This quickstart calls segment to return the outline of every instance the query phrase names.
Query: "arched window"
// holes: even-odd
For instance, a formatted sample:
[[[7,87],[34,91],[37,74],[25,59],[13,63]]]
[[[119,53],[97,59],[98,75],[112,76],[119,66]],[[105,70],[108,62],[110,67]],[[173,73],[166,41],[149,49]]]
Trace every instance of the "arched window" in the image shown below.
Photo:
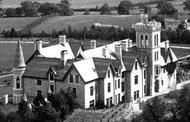
[[[140,39],[141,37],[140,44],[142,48],[144,44],[143,45],[144,41],[144,36],[142,34],[141,36]]]
[[[20,78],[18,76],[16,79],[16,88],[19,89],[20,87]]]
[[[145,46],[148,46],[148,35],[145,35]]]

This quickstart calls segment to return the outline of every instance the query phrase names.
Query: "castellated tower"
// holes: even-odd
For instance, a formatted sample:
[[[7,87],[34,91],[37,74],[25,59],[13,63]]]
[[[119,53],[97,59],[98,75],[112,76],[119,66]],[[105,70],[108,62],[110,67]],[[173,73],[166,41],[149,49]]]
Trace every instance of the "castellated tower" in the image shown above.
[[[21,45],[20,40],[18,40],[16,49],[14,62],[13,67],[13,103],[16,104],[20,102],[21,98],[22,98],[24,93],[23,92],[23,87],[22,76],[25,70],[26,66],[23,54],[22,46]]]
[[[141,18],[141,22],[137,23],[134,26],[133,24],[133,28],[135,28],[136,34],[136,40],[137,50],[139,51],[143,51],[147,53],[148,57],[148,62],[147,71],[148,75],[147,80],[147,90],[148,94],[146,95],[154,95],[154,87],[156,79],[158,75],[156,69],[157,69],[161,66],[159,64],[161,53],[160,47],[161,33],[161,23],[157,22],[153,20],[154,21],[148,21],[148,15],[144,14],[143,14],[139,17]]]

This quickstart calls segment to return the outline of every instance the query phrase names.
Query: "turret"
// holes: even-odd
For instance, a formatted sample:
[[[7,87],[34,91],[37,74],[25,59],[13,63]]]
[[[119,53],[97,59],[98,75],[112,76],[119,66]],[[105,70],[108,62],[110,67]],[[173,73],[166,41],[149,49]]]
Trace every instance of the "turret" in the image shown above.
[[[14,62],[13,65],[13,102],[14,104],[18,104],[21,100],[22,99],[24,94],[23,89],[23,85],[22,76],[25,70],[26,66],[23,53],[22,47],[20,41],[21,40],[18,40],[16,49]]]

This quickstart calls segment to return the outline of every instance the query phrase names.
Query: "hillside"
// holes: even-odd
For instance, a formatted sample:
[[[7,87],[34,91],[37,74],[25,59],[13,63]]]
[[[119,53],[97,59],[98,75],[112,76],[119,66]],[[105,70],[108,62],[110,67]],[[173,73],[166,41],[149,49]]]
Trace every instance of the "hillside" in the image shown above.
[[[23,18],[0,18],[0,32],[2,32],[4,30],[10,30],[11,28],[15,28],[16,30],[20,30],[22,29],[29,24],[39,19],[39,17],[27,17]]]
[[[48,33],[51,33],[53,29],[58,30],[62,30],[63,28],[67,29],[69,24],[72,28],[73,29],[82,29],[85,27],[91,27],[92,24],[97,22],[103,24],[109,24],[118,25],[125,28],[131,28],[133,24],[139,21],[139,16],[135,15],[125,15],[121,16],[115,15],[109,16],[111,15],[87,15],[89,16],[83,15],[79,15],[77,16],[66,16],[68,17],[59,16],[53,17],[48,19],[44,22],[32,29],[33,34],[34,33],[38,33],[42,31],[44,31]]]
[[[72,5],[73,8],[89,8],[93,7],[100,6],[105,3],[108,3],[113,6],[118,5],[119,2],[123,0],[69,0]],[[0,7],[6,8],[11,7],[16,7],[20,5],[20,1],[21,2],[25,0],[2,0],[2,2],[0,3],[2,3]],[[57,3],[61,1],[62,0],[27,0],[30,1],[36,1],[44,3],[43,2]],[[132,1],[134,3],[141,2],[152,1],[150,0],[129,0]]]

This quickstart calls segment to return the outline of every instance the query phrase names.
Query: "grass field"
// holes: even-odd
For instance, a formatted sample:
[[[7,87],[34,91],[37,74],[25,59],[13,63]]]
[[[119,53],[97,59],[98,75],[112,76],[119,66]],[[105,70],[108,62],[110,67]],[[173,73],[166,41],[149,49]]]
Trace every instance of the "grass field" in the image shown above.
[[[71,4],[73,8],[90,8],[98,6],[102,6],[104,3],[108,3],[109,5],[114,6],[118,5],[120,1],[123,1],[121,0],[69,0],[69,1]],[[0,7],[6,8],[9,7],[17,7],[21,4],[19,3],[26,0],[2,0]],[[27,0],[29,1],[33,1],[33,2],[35,1],[45,3],[43,2],[57,3],[61,1],[62,0]],[[141,2],[152,1],[150,0],[129,0],[132,1],[134,3]]]
[[[15,52],[16,48],[16,43],[0,43],[0,57],[1,55],[0,62],[0,68],[8,68],[12,67],[12,66],[14,59]],[[32,44],[22,44],[23,48],[24,56],[25,60],[26,60],[30,57],[34,50],[34,45]]]
[[[14,27],[16,30],[21,30],[22,29],[29,24],[39,19],[39,17],[27,17],[23,18],[0,18],[0,32],[1,32],[5,29],[9,29],[9,30]]]
[[[67,16],[69,17],[58,16],[50,18],[41,24],[36,27],[32,29],[32,32],[36,33],[40,32],[44,30],[46,32],[51,33],[53,29],[58,30],[62,30],[63,28],[67,29],[68,25],[72,26],[73,29],[82,29],[85,27],[91,27],[92,24],[96,22],[98,22],[102,24],[111,24],[118,25],[122,27],[124,27],[131,28],[132,24],[138,22],[139,20],[139,16],[133,15],[120,16],[116,15],[111,16],[109,15],[91,15],[87,16],[83,15],[80,15],[76,16]]]

